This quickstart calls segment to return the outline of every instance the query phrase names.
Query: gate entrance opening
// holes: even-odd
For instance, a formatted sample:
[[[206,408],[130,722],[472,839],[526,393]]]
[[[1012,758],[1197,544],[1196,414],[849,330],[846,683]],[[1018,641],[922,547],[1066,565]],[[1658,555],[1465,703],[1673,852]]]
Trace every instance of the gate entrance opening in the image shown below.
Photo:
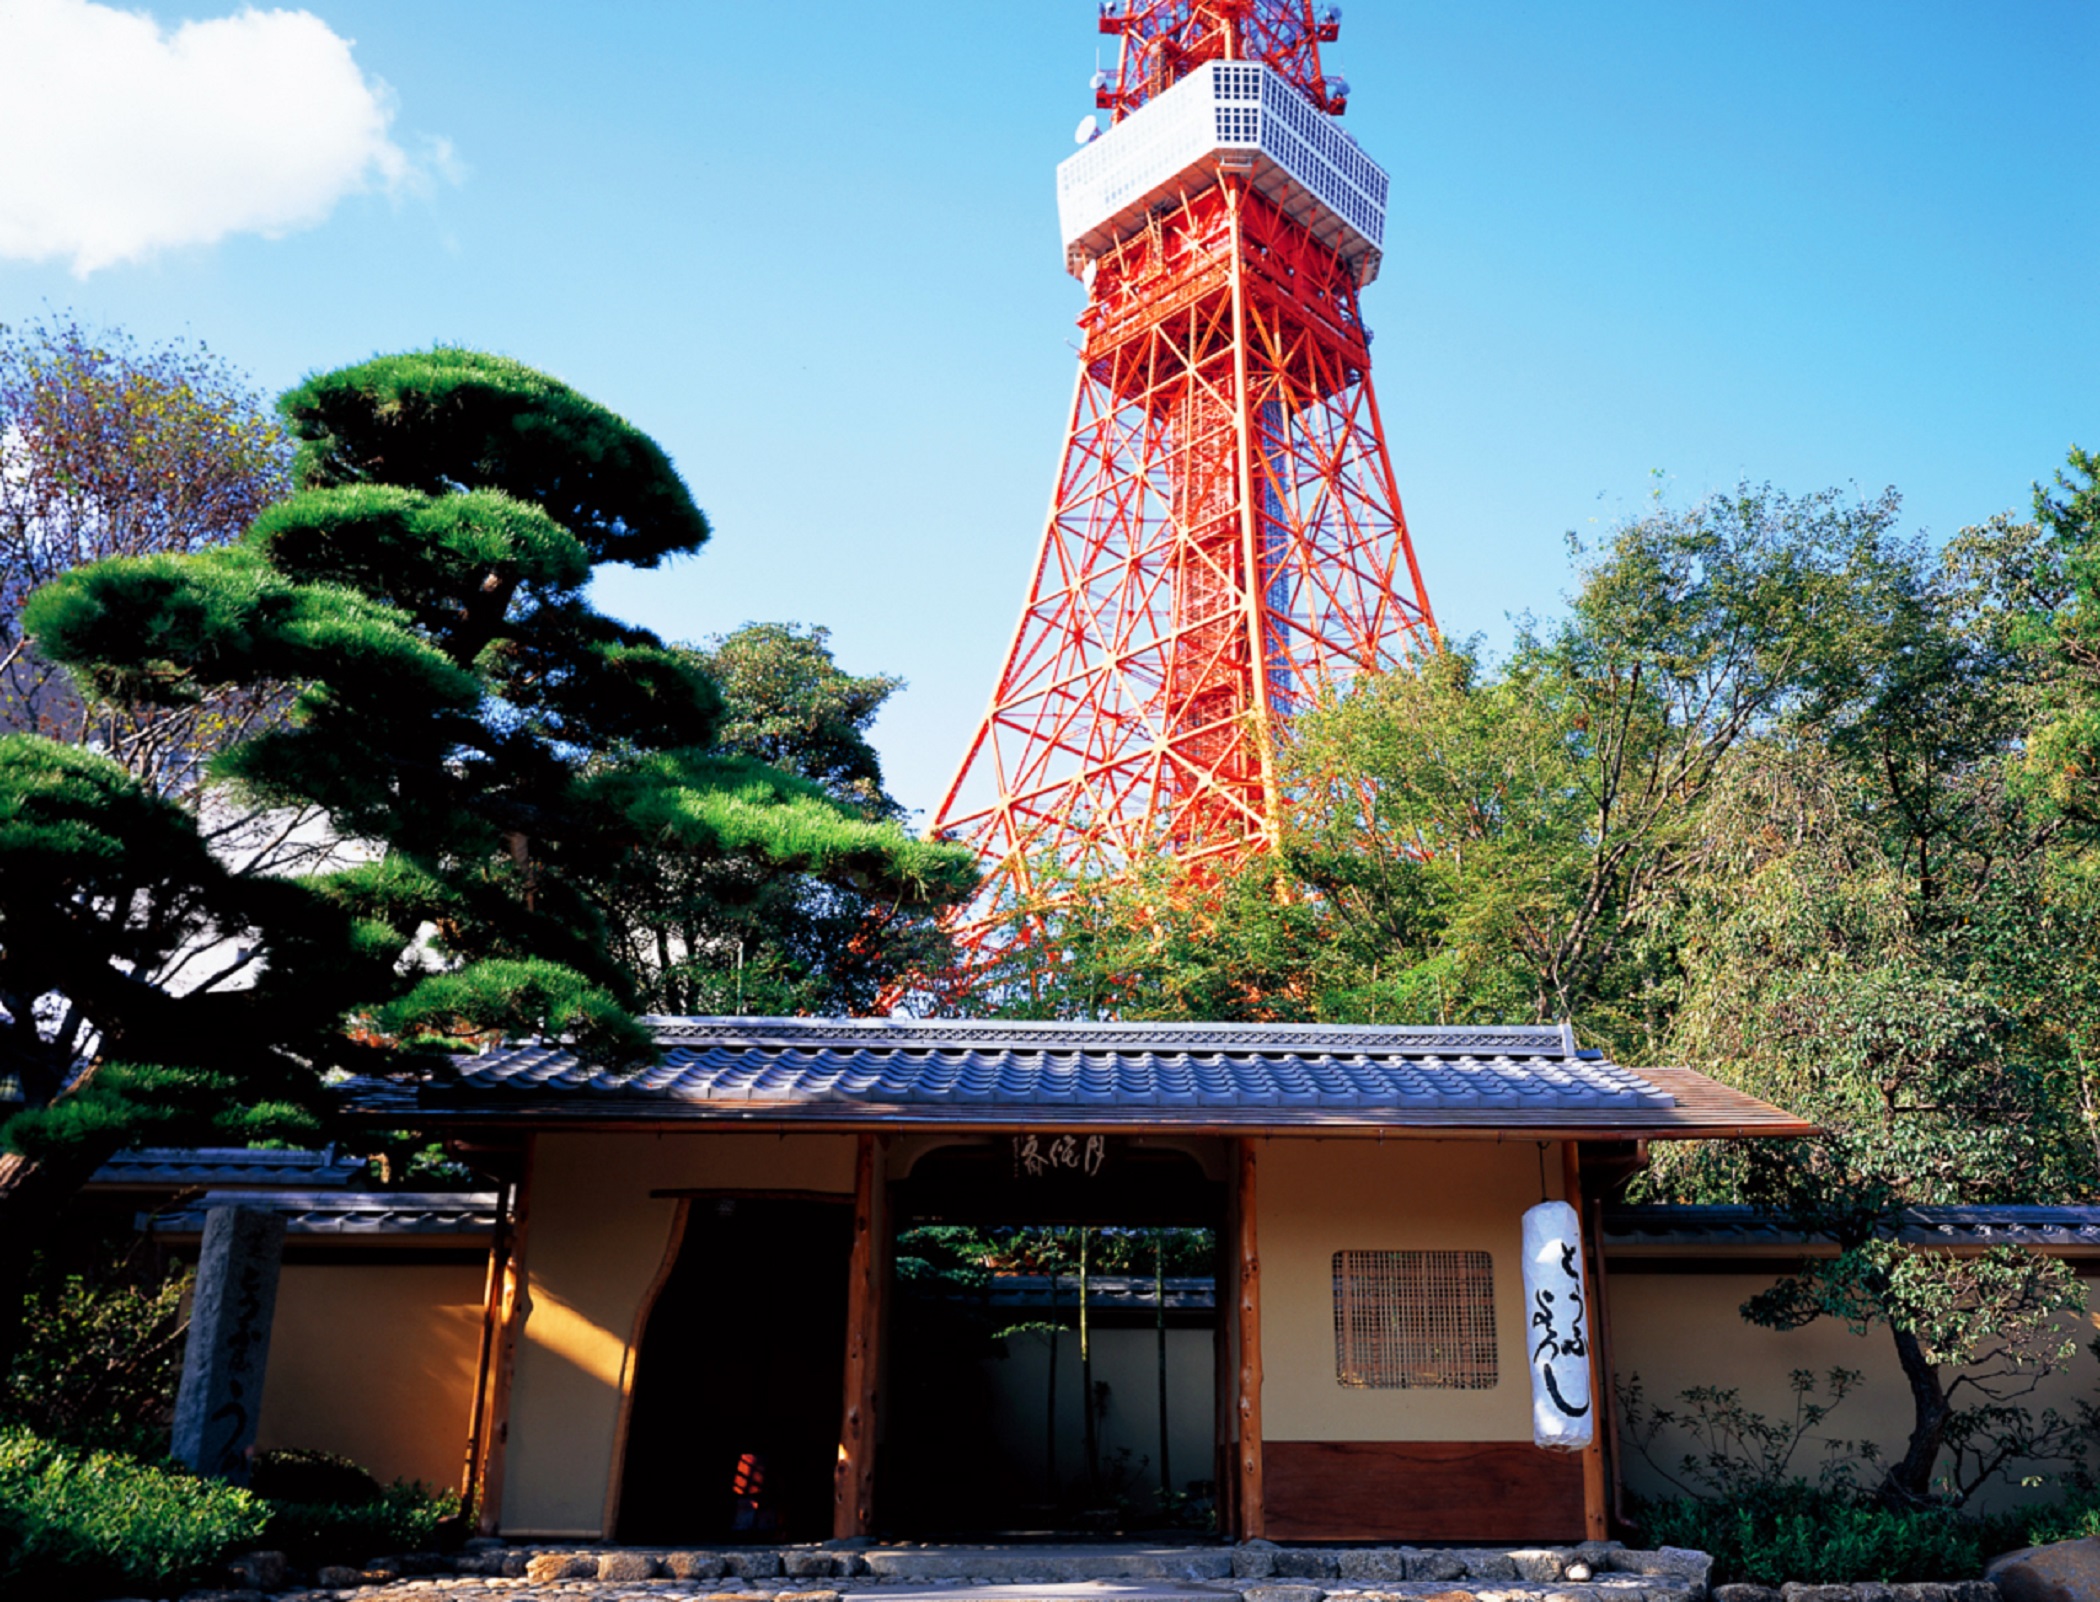
[[[1154,1141],[1083,1133],[1004,1135],[926,1150],[889,1187],[896,1271],[888,1321],[887,1425],[876,1472],[878,1524],[888,1534],[933,1538],[1146,1531],[1200,1538],[1212,1527],[1228,1363],[1218,1319],[1226,1195],[1224,1143]]]
[[[648,1317],[638,1352],[621,1486],[617,1539],[648,1545],[823,1540],[832,1532],[832,1469],[837,1447],[846,1329],[851,1207],[824,1200],[696,1196],[684,1202],[683,1232],[673,1265]]]

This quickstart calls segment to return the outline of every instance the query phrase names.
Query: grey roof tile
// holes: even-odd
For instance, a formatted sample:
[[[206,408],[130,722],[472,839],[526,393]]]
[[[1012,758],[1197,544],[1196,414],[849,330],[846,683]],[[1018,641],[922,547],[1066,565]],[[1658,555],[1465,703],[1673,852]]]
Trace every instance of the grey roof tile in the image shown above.
[[[554,1043],[536,1042],[454,1060],[454,1073],[415,1084],[364,1082],[352,1098],[368,1114],[456,1113],[473,1106],[497,1117],[531,1107],[591,1116],[792,1116],[1113,1118],[1355,1123],[1644,1125],[1667,1121],[1679,1100],[1666,1086],[1575,1047],[1572,1032],[1552,1027],[1445,1028],[1313,1025],[1021,1023],[969,1020],[660,1017],[649,1019],[660,1046],[660,1060],[640,1070],[608,1071]],[[1737,1097],[1748,1116],[1784,1117],[1747,1098]]]
[[[2025,1245],[2100,1249],[2100,1205],[1974,1205],[1903,1209],[1889,1234],[1905,1243],[1956,1246]],[[1816,1243],[1810,1237],[1769,1212],[1745,1206],[1657,1204],[1606,1208],[1602,1220],[1607,1248],[1796,1248]]]
[[[362,1238],[486,1234],[495,1227],[497,1202],[495,1193],[465,1192],[255,1191],[214,1191],[178,1209],[138,1216],[138,1227],[160,1236],[195,1234],[203,1230],[206,1212],[217,1205],[267,1206],[284,1214],[288,1235]]]
[[[365,1159],[337,1155],[332,1147],[324,1150],[255,1150],[244,1148],[139,1148],[118,1153],[99,1168],[89,1183],[99,1186],[158,1187],[296,1186],[305,1189],[346,1186],[365,1172]]]

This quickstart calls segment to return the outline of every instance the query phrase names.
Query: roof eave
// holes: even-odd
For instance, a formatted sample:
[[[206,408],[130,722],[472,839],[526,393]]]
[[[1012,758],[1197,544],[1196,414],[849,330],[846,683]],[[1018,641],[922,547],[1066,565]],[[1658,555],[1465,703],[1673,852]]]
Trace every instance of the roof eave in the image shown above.
[[[1190,1134],[1483,1140],[1488,1141],[1797,1138],[1817,1134],[1816,1125],[1772,1111],[1770,1118],[1716,1120],[1612,1117],[1572,1118],[1559,1111],[1442,1119],[1416,1114],[1375,1115],[1362,1109],[1238,1110],[1165,1107],[1143,1109],[1042,1106],[898,1107],[832,1103],[682,1102],[666,1098],[639,1107],[633,1100],[562,1095],[557,1098],[441,1099],[350,1109],[352,1120],[369,1125],[397,1125],[406,1120],[428,1127],[528,1126],[537,1131],[691,1131],[702,1128],[756,1132],[861,1132],[873,1126],[895,1133],[1001,1133],[1027,1130],[1083,1128],[1105,1134]]]

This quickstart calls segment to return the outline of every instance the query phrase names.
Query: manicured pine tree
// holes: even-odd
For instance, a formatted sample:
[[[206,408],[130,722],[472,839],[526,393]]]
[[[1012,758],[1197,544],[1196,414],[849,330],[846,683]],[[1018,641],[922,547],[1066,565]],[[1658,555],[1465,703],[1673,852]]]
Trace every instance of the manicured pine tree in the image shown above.
[[[190,555],[113,559],[62,576],[31,600],[24,621],[42,651],[112,704],[182,706],[240,687],[289,686],[286,716],[217,757],[214,775],[249,806],[320,809],[356,863],[317,877],[230,886],[227,872],[106,764],[26,738],[0,762],[0,988],[9,1052],[35,1055],[46,994],[85,1019],[68,1059],[47,1063],[44,1094],[6,1125],[0,1239],[32,1240],[38,1219],[115,1148],[141,1138],[192,1139],[324,1107],[327,1071],[433,1067],[436,1047],[536,1034],[568,1037],[603,1064],[641,1064],[652,1050],[594,888],[654,860],[709,855],[930,909],[964,894],[974,873],[966,852],[914,839],[811,781],[714,747],[723,700],[696,658],[593,609],[585,592],[597,563],[652,567],[700,549],[710,529],[662,450],[632,425],[549,376],[504,358],[442,348],[378,359],[307,380],[281,402],[297,448],[295,495],[265,512],[237,545]],[[126,993],[142,944],[163,969],[177,952],[227,946],[256,981],[216,1000],[227,1024],[147,1027],[187,1000],[172,981],[149,1004]],[[141,898],[127,871],[183,912],[135,930]],[[23,947],[59,924],[74,932],[58,964]],[[46,881],[22,871],[48,850]]]

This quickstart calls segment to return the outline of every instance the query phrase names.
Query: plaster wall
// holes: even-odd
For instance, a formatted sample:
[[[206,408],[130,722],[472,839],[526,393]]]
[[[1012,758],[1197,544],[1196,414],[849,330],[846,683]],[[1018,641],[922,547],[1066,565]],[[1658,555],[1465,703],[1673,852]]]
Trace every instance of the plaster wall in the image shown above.
[[[1118,1327],[1091,1331],[1093,1380],[1108,1387],[1105,1411],[1096,1423],[1106,1481],[1127,1480],[1126,1491],[1138,1506],[1151,1506],[1160,1483],[1159,1347],[1156,1329]],[[990,1434],[998,1444],[998,1461],[981,1467],[999,1477],[1016,1506],[1046,1499],[1050,1342],[1033,1332],[1004,1340],[1005,1358],[983,1364],[992,1413]],[[1191,1481],[1214,1481],[1214,1336],[1210,1329],[1174,1328],[1167,1331],[1169,1461],[1176,1491],[1186,1492]],[[1076,1333],[1066,1333],[1057,1340],[1057,1429],[1060,1483],[1074,1492],[1085,1484],[1082,1367]]]
[[[1771,1273],[1639,1272],[1626,1259],[1607,1259],[1614,1365],[1622,1389],[1637,1376],[1648,1406],[1685,1412],[1681,1392],[1698,1385],[1737,1389],[1745,1406],[1775,1421],[1794,1419],[1797,1406],[1789,1376],[1804,1369],[1823,1381],[1834,1367],[1858,1371],[1863,1380],[1792,1459],[1791,1472],[1815,1479],[1829,1441],[1873,1440],[1889,1457],[1899,1456],[1913,1420],[1910,1396],[1886,1328],[1855,1337],[1838,1320],[1824,1319],[1797,1331],[1779,1332],[1751,1325],[1739,1316],[1742,1303],[1774,1282]],[[2069,1415],[2100,1392],[2100,1365],[2089,1350],[2100,1316],[2089,1310],[2082,1329],[2066,1320],[2080,1347],[2070,1362],[2045,1379],[2023,1402],[2038,1411],[2049,1406]],[[1659,1496],[1681,1494],[1669,1478],[1696,1444],[1682,1430],[1670,1429],[1641,1449],[1622,1414],[1624,1473],[1629,1490]],[[2023,1487],[2002,1481],[1989,1488],[1974,1505],[1991,1509],[2061,1495],[2060,1487]],[[2090,1307],[2095,1282],[2086,1279]]]
[[[511,1403],[502,1526],[507,1535],[599,1537],[603,1530],[623,1399],[630,1385],[644,1299],[665,1259],[677,1202],[650,1196],[654,1189],[698,1189],[853,1193],[856,1140],[853,1135],[610,1134],[541,1134],[534,1149],[526,1263],[532,1306],[519,1343]],[[821,1383],[837,1386],[842,1376],[824,1376]]]
[[[477,1357],[485,1268],[467,1264],[339,1264],[318,1262],[286,1265],[281,1271],[257,1441],[258,1449],[313,1449],[346,1455],[382,1481],[418,1480],[435,1489],[456,1489],[462,1473]]]
[[[1520,1257],[1522,1213],[1540,1200],[1540,1150],[1536,1144],[1345,1139],[1323,1141],[1275,1138],[1257,1145],[1257,1242],[1261,1271],[1264,1438],[1276,1441],[1529,1441],[1530,1415]],[[1485,1390],[1347,1388],[1336,1379],[1333,1254],[1344,1249],[1467,1249],[1491,1254],[1498,1339],[1498,1384]],[[1550,1146],[1544,1153],[1550,1196],[1559,1197],[1560,1151]]]

